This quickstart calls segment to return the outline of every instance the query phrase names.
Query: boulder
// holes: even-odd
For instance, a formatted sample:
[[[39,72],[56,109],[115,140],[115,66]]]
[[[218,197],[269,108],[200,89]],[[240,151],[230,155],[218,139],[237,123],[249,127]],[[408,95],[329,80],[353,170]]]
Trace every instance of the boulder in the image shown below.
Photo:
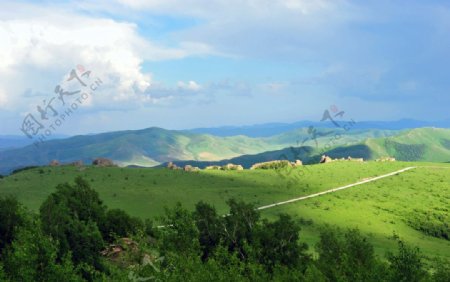
[[[52,160],[49,164],[49,166],[59,166],[60,164],[58,160]]]
[[[271,161],[258,163],[253,164],[251,168],[249,169],[277,169],[285,167],[290,167],[294,166],[294,164],[286,160],[273,160],[275,161]]]
[[[96,158],[92,163],[93,165],[103,167],[108,167],[115,166],[114,162],[112,160],[105,158]]]
[[[201,170],[197,167],[196,167],[189,165],[185,165],[184,167],[184,171],[190,172],[194,171],[198,171]]]
[[[376,161],[381,162],[395,162],[396,160],[395,158],[391,157],[381,157],[383,158],[376,159]]]
[[[172,162],[170,162],[167,164],[167,168],[173,170],[178,169],[178,166]]]
[[[230,163],[227,164],[223,166],[222,165],[222,170],[242,170],[244,169],[242,165],[237,165]]]
[[[321,159],[319,163],[329,163],[333,161],[333,159],[331,157],[324,155],[321,157]]]
[[[211,165],[213,166],[209,166],[205,167],[205,170],[221,170],[221,167],[217,165]]]

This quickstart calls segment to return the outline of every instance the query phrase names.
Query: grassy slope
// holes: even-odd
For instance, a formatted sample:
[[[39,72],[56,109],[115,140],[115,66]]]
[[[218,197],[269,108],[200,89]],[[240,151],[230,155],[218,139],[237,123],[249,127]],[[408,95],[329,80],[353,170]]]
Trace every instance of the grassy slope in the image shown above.
[[[120,165],[124,166],[129,165],[154,166],[164,162],[175,160],[187,160],[214,161],[232,158],[242,155],[260,153],[266,151],[286,148],[311,137],[305,128],[266,138],[252,138],[244,136],[220,137],[203,134],[198,134],[182,131],[165,130],[160,128],[150,128],[142,130],[113,132],[86,136],[78,136],[61,140],[54,140],[41,144],[37,148],[33,145],[0,153],[0,173],[5,174],[14,168],[32,165],[46,165],[52,160],[56,159],[62,162],[69,162],[79,160],[89,163],[95,158],[100,157],[110,158]],[[335,145],[359,142],[370,137],[391,136],[397,131],[379,130],[354,130],[346,132],[340,130],[343,136]],[[328,143],[339,130],[335,129],[317,129],[318,139],[320,147]],[[304,145],[313,145],[315,141],[309,140]]]
[[[450,129],[428,128],[422,128],[407,131],[401,134],[387,138],[375,139],[369,139],[364,143],[369,147],[370,147],[375,157],[386,156],[393,156],[400,160],[424,161],[445,162],[450,161],[450,146],[446,145],[450,142]]]
[[[89,180],[109,207],[123,209],[134,215],[146,218],[151,218],[162,214],[165,206],[171,206],[178,200],[191,210],[199,199],[214,204],[221,214],[227,212],[225,201],[232,197],[254,202],[259,206],[321,191],[347,184],[369,177],[394,171],[413,164],[400,162],[390,163],[357,163],[343,162],[301,167],[293,171],[204,171],[192,173],[159,169],[102,168],[87,167],[82,171],[74,167],[60,167],[37,169],[22,172],[0,180],[0,194],[15,194],[26,206],[36,210],[44,199],[54,190],[57,183],[73,180],[78,174]],[[317,239],[317,227],[325,223],[337,224],[342,227],[358,227],[372,236],[378,251],[382,253],[394,246],[393,242],[387,239],[394,231],[406,240],[414,243],[422,248],[426,254],[446,256],[450,258],[450,242],[424,235],[406,225],[405,221],[417,210],[448,209],[450,188],[450,165],[438,164],[448,169],[421,167],[403,174],[328,195],[263,211],[264,216],[271,217],[280,212],[287,212],[295,216],[313,220],[316,224],[304,228],[303,239],[312,245]],[[423,166],[428,164],[418,163],[413,165]]]

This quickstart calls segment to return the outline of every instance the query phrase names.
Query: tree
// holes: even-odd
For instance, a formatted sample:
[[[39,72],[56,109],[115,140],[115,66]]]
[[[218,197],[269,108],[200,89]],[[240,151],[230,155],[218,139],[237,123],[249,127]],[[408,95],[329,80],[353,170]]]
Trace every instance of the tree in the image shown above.
[[[398,248],[398,253],[396,254],[389,253],[387,257],[390,263],[390,267],[391,281],[406,282],[417,282],[422,280],[427,274],[424,268],[423,257],[418,248],[408,246],[401,240],[397,238]]]
[[[13,241],[11,246],[4,261],[5,265],[5,270],[7,277],[13,281],[81,281],[81,277],[78,277],[69,255],[62,258],[60,264],[57,259],[57,242],[46,236],[42,232],[38,224],[34,223],[30,228],[23,227],[18,231],[17,238]]]
[[[316,247],[319,257],[317,264],[319,269],[329,280],[334,281],[382,281],[386,279],[386,271],[384,265],[378,261],[374,253],[373,246],[368,242],[366,237],[362,236],[359,231],[355,229],[351,230],[347,230],[344,234],[338,229],[327,227],[320,233],[320,240]]]
[[[227,202],[230,208],[230,214],[226,216],[222,222],[222,231],[225,242],[227,243],[230,251],[237,251],[242,259],[246,259],[247,255],[244,249],[244,245],[247,244],[252,245],[254,242],[254,230],[257,226],[260,216],[259,212],[256,210],[254,205],[232,199]]]
[[[105,221],[102,227],[103,231],[102,233],[106,236],[104,240],[110,241],[110,242],[114,240],[114,236],[124,237],[136,233],[139,229],[143,229],[143,222],[138,218],[132,217],[122,210],[118,209],[111,209],[113,210],[108,210],[106,214]]]
[[[60,259],[72,251],[74,263],[78,264],[84,262],[94,266],[97,270],[102,268],[100,261],[100,250],[105,246],[98,226],[104,226],[105,208],[96,191],[92,189],[86,181],[79,177],[75,181],[75,185],[63,184],[57,186],[57,191],[51,194],[40,207],[40,216],[44,233],[50,235],[54,240],[58,241],[60,246],[58,256]]]
[[[0,199],[0,258],[4,248],[10,244],[13,240],[15,236],[17,229],[24,224],[24,219],[20,211],[21,207],[17,199],[11,196],[2,196]]]
[[[262,225],[258,233],[258,239],[260,251],[259,254],[259,261],[267,267],[270,272],[277,265],[282,265],[287,267],[300,269],[305,272],[309,257],[306,253],[307,245],[298,242],[299,238],[300,226],[288,215],[284,214],[280,214],[277,221],[271,222],[264,220]]]
[[[201,259],[206,260],[220,242],[221,237],[220,232],[220,220],[214,207],[201,201],[196,204],[196,208],[193,214],[194,219],[197,227],[199,231],[199,242],[201,246],[203,254]]]
[[[174,252],[181,255],[200,254],[200,247],[198,239],[199,233],[192,215],[178,203],[173,209],[166,209],[166,214],[162,221],[165,226],[162,231],[162,243],[161,247],[163,254],[170,252]]]

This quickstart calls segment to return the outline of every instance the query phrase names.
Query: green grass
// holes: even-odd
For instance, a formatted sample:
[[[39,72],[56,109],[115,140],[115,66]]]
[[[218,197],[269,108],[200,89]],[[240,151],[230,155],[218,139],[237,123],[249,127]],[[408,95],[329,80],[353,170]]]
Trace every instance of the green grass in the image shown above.
[[[121,208],[133,215],[145,218],[153,218],[163,214],[165,206],[171,207],[177,202],[182,202],[185,207],[193,209],[196,202],[201,200],[214,204],[220,213],[227,213],[226,200],[232,197],[255,203],[260,206],[322,191],[348,184],[367,178],[395,171],[408,166],[419,166],[418,168],[401,174],[334,193],[262,211],[263,216],[271,218],[281,212],[286,212],[296,217],[313,220],[313,225],[304,227],[301,237],[312,246],[317,240],[318,228],[324,224],[334,224],[341,227],[357,227],[371,237],[378,253],[382,253],[395,248],[395,244],[390,238],[394,232],[409,242],[419,246],[427,255],[436,255],[450,258],[450,241],[433,237],[416,230],[407,222],[425,211],[438,213],[448,216],[450,188],[450,165],[443,164],[394,162],[390,163],[367,162],[363,163],[343,162],[305,166],[290,170],[278,170],[211,171],[189,172],[160,169],[105,168],[87,167],[81,169],[74,167],[46,167],[32,169],[0,179],[0,194],[13,194],[30,209],[37,210],[44,199],[53,191],[58,183],[73,181],[76,176],[83,176],[99,192],[100,196],[110,208]]]

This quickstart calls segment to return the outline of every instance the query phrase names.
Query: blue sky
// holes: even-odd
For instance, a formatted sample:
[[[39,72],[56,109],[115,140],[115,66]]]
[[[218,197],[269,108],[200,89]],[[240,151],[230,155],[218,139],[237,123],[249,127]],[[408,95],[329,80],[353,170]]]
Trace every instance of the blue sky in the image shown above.
[[[37,106],[43,105],[55,97],[54,88],[58,84],[68,88],[77,86],[66,82],[70,71],[80,64],[105,83],[90,95],[73,114],[53,134],[79,134],[156,126],[175,129],[307,120],[320,120],[323,110],[335,105],[346,112],[347,117],[356,120],[395,120],[405,118],[428,120],[448,119],[450,76],[450,2],[445,1],[243,0],[90,0],[80,1],[2,1],[0,8],[0,112],[0,134],[20,134],[24,118],[30,113],[38,120]],[[54,107],[60,116],[65,106],[55,103]],[[41,125],[49,127],[50,120],[44,120]]]

